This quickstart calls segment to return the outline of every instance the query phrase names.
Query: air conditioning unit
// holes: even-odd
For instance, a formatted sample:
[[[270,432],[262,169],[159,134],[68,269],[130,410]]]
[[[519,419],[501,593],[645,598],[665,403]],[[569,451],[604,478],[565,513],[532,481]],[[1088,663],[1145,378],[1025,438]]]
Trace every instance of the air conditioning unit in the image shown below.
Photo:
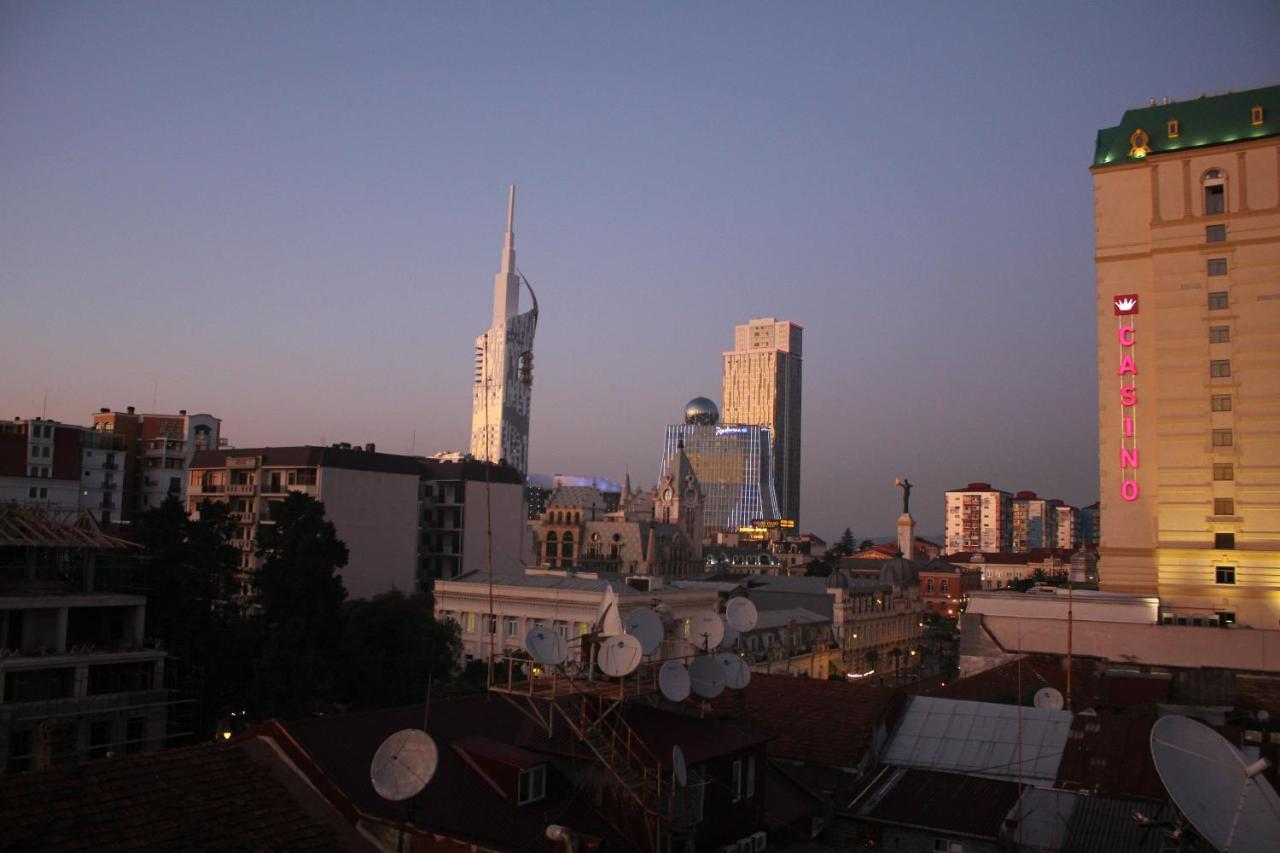
[[[755,833],[751,836],[754,853],[763,853],[767,847],[767,834],[764,830]]]

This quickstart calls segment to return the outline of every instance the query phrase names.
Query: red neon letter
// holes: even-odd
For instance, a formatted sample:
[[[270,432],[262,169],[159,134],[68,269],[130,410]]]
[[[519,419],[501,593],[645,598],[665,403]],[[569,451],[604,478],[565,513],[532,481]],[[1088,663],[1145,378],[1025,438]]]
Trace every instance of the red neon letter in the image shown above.
[[[1135,329],[1131,326],[1123,326],[1119,328],[1118,335],[1120,345],[1124,347],[1130,347],[1134,345],[1134,335]]]
[[[1136,480],[1124,480],[1121,486],[1121,493],[1124,500],[1132,502],[1137,500],[1139,493],[1139,487]]]
[[[1137,397],[1135,386],[1121,386],[1121,398],[1122,406],[1132,406],[1136,405]]]
[[[1138,372],[1131,355],[1127,354],[1123,356],[1121,364],[1118,370],[1118,375],[1124,376],[1126,373],[1136,375]]]
[[[1138,451],[1137,447],[1130,449],[1122,447],[1120,451],[1121,459],[1121,469],[1128,467],[1138,468]]]
[[[1134,433],[1134,420],[1132,416],[1127,416],[1123,418],[1123,428],[1124,436],[1129,437],[1133,437]]]

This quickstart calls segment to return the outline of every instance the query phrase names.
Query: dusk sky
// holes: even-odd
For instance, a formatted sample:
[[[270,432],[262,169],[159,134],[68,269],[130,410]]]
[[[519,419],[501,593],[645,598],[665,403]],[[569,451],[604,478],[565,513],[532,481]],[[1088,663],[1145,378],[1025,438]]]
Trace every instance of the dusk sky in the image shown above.
[[[890,535],[901,504],[892,479],[909,475],[920,534],[942,530],[943,492],[976,479],[1085,505],[1098,498],[1091,160],[1095,133],[1152,97],[1177,99],[1280,82],[1280,7],[1277,3],[696,3],[646,4],[5,2],[0,18],[0,416],[47,417],[86,425],[99,406],[214,413],[235,446],[376,442],[381,451],[427,453],[468,447],[473,338],[489,326],[509,182],[518,183],[517,262],[537,291],[542,311],[536,340],[530,470],[656,481],[663,430],[697,394],[721,400],[721,353],[732,346],[733,324],[769,315],[805,326],[802,528],[833,538],[848,524],[861,536]]]

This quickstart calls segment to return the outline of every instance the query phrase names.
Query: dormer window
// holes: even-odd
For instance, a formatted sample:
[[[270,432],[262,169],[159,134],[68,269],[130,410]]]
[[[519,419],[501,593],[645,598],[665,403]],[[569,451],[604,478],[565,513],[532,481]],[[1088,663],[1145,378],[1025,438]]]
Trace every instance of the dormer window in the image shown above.
[[[541,800],[545,797],[546,779],[546,765],[540,765],[521,772],[519,777],[518,804],[522,805]]]
[[[1251,126],[1259,126],[1263,124],[1264,120],[1264,108],[1260,105],[1254,105],[1251,109]]]
[[[1167,123],[1167,134],[1168,138],[1173,139],[1180,137],[1180,127],[1178,119],[1170,119]]]

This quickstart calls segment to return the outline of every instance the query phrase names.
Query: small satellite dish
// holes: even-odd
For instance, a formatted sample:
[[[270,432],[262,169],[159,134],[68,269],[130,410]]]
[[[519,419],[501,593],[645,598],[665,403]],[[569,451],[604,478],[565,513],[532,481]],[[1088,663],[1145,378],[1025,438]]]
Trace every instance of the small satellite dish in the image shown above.
[[[690,640],[698,649],[705,650],[716,649],[720,644],[724,635],[724,625],[719,614],[712,611],[706,611],[695,614],[691,619],[690,632]]]
[[[750,683],[750,670],[743,658],[732,652],[721,652],[714,657],[722,667],[725,679],[725,686],[736,690],[745,688]]]
[[[1151,731],[1150,742],[1153,760],[1161,780],[1175,805],[1206,841],[1224,853],[1266,853],[1275,849],[1276,839],[1280,838],[1280,797],[1261,773],[1269,765],[1264,758],[1251,763],[1238,749],[1209,727],[1187,717],[1172,714],[1157,720]]]
[[[691,685],[689,672],[684,665],[677,661],[668,661],[660,668],[658,678],[660,690],[667,699],[674,702],[682,702],[690,695]]]
[[[414,796],[422,790],[435,774],[438,764],[438,751],[433,739],[424,731],[417,729],[404,729],[393,734],[384,740],[376,752],[371,762],[370,775],[372,786],[379,796],[389,801],[402,801]]]
[[[633,673],[639,665],[643,656],[643,650],[639,640],[627,633],[603,639],[598,652],[597,664],[601,671],[610,676],[621,677]]]
[[[645,656],[653,655],[660,647],[663,637],[663,629],[662,622],[654,611],[646,607],[642,607],[631,611],[625,616],[625,631],[639,640]]]
[[[693,692],[704,698],[713,699],[722,692],[725,686],[725,679],[724,668],[715,656],[704,655],[694,658],[689,667],[690,686]]]
[[[729,600],[725,608],[725,616],[727,623],[739,633],[751,631],[758,621],[758,611],[753,602],[746,598],[737,597]]]
[[[1064,707],[1064,698],[1061,692],[1052,687],[1043,687],[1034,694],[1033,703],[1034,707],[1041,709],[1056,710],[1062,710]]]
[[[537,626],[530,630],[526,636],[525,647],[533,658],[542,664],[555,666],[563,663],[567,657],[567,645],[564,639],[558,632],[543,626]]]
[[[719,644],[719,648],[726,649],[730,649],[734,647],[737,642],[739,634],[737,630],[733,628],[722,615],[722,621],[724,624],[724,636]]]
[[[672,750],[672,759],[673,771],[676,781],[679,786],[683,787],[687,785],[687,768],[683,751],[679,745],[673,745]]]

